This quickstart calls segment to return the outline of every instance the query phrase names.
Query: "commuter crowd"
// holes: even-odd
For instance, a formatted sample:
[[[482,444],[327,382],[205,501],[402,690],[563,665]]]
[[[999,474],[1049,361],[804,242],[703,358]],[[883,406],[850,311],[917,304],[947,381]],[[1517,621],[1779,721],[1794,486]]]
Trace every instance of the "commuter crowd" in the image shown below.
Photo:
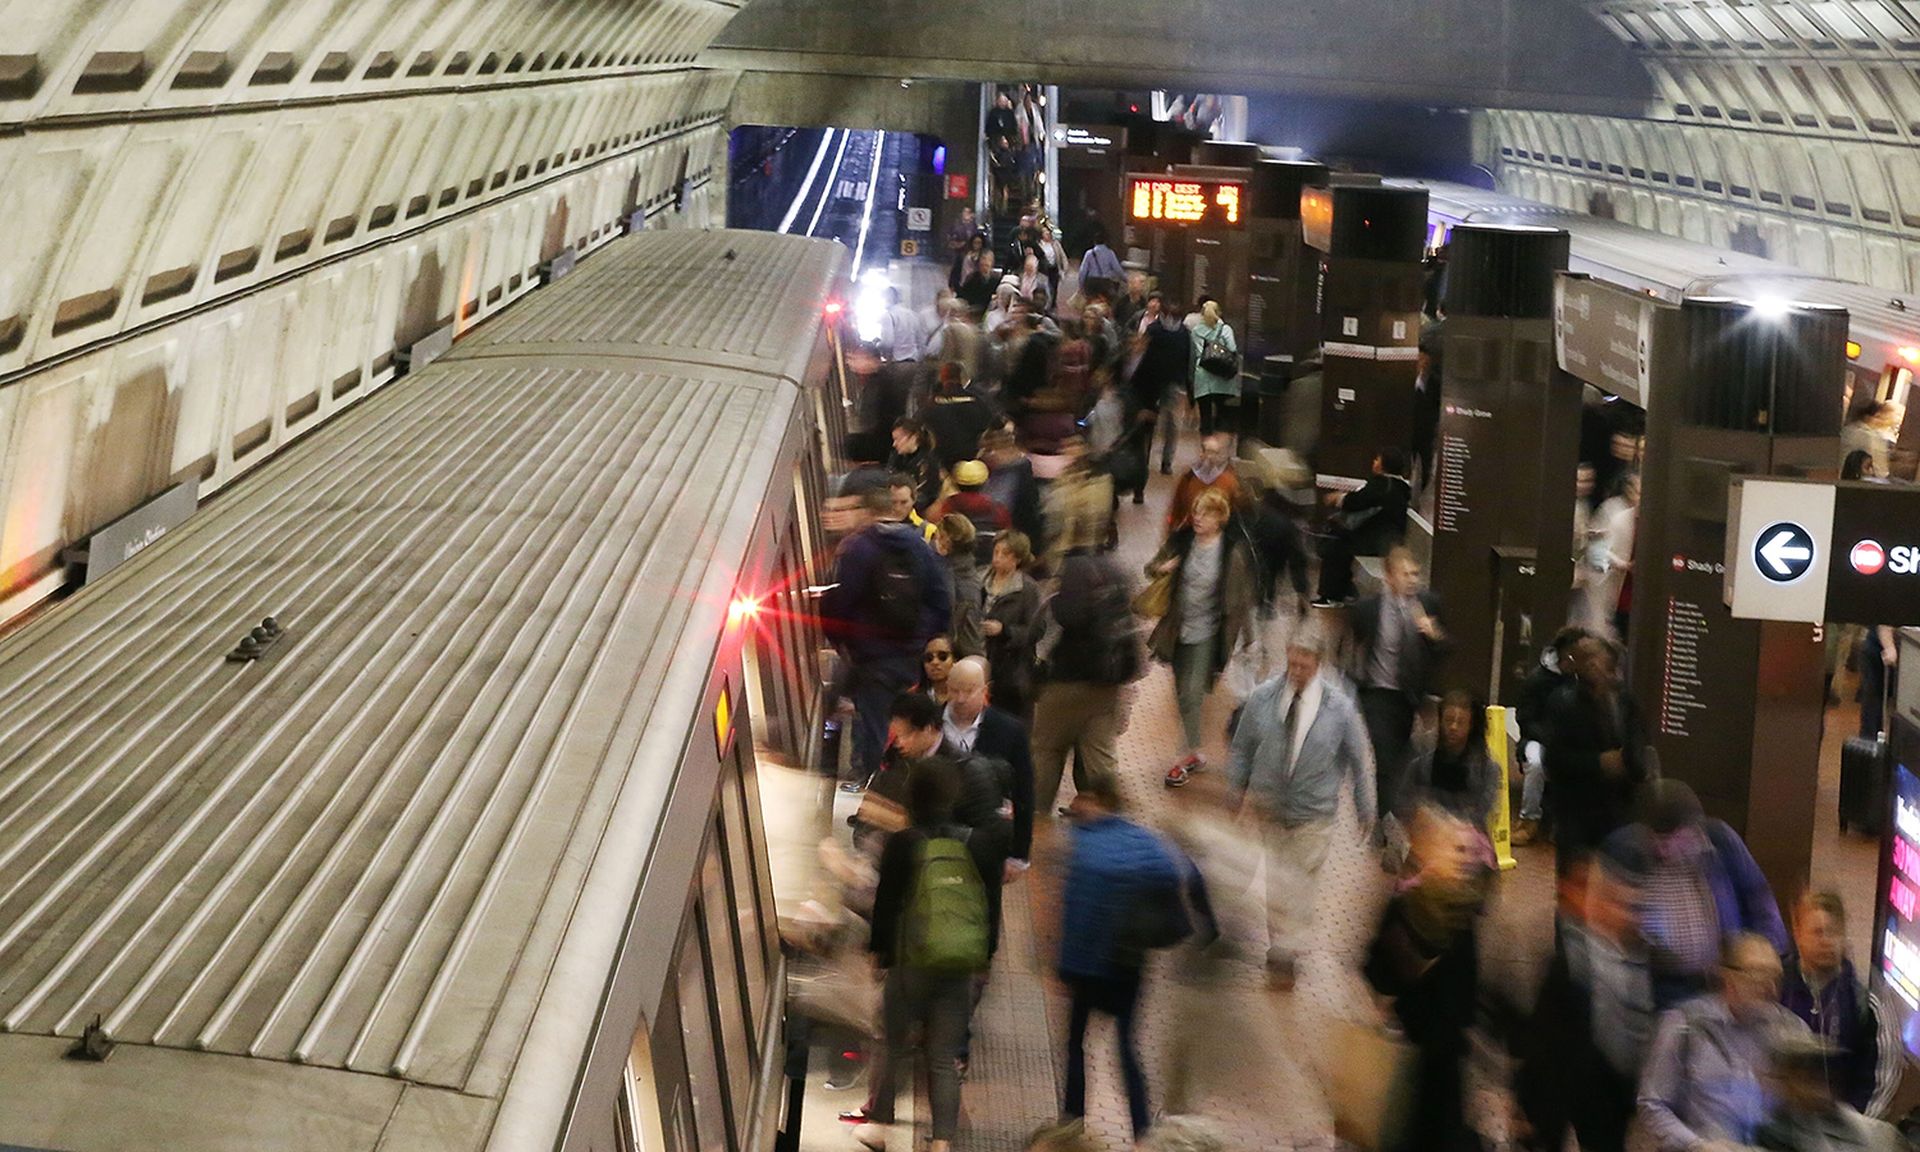
[[[1883,1144],[1902,1050],[1891,1020],[1844,951],[1845,903],[1830,890],[1774,893],[1742,839],[1648,757],[1647,717],[1621,678],[1640,439],[1620,429],[1583,469],[1573,613],[1519,690],[1515,845],[1549,840],[1558,899],[1550,963],[1538,988],[1491,996],[1480,968],[1480,928],[1500,877],[1494,834],[1506,822],[1508,780],[1483,700],[1437,688],[1454,637],[1405,535],[1409,507],[1431,477],[1430,444],[1381,445],[1367,484],[1318,509],[1304,467],[1262,465],[1238,453],[1239,341],[1214,300],[1169,301],[1095,233],[1075,268],[1035,208],[1001,251],[968,219],[953,230],[950,281],[926,316],[893,295],[877,342],[849,350],[857,428],[825,519],[838,544],[818,610],[835,645],[839,788],[858,802],[844,874],[879,996],[864,1039],[867,1101],[843,1116],[859,1145],[908,1149],[895,1106],[912,1059],[925,1065],[933,1152],[965,1142],[960,1121],[976,1011],[994,967],[1004,894],[1043,859],[1059,895],[1052,970],[1069,1004],[1059,1121],[1035,1137],[1035,1147],[1084,1147],[1089,1020],[1110,1017],[1133,1136],[1153,1146],[1220,1145],[1205,1121],[1211,1095],[1235,1081],[1260,1089],[1265,1004],[1291,995],[1326,943],[1315,926],[1327,860],[1343,844],[1378,859],[1385,905],[1359,967],[1382,1012],[1328,1052],[1327,1091],[1341,1136],[1368,1148],[1474,1149],[1484,1144],[1466,1085],[1476,1037],[1504,1052],[1518,1141],[1557,1152],[1571,1134],[1582,1148],[1835,1148]],[[1171,820],[1144,821],[1127,801],[1144,782],[1121,779],[1119,746],[1131,723],[1177,723],[1182,751],[1147,784],[1176,791]],[[1151,1077],[1135,1036],[1144,983],[1162,978],[1176,1008],[1174,1033]],[[1137,683],[1155,663],[1171,670],[1175,716],[1137,718]],[[1119,516],[1121,502],[1143,503],[1158,440],[1170,491],[1166,517]],[[1176,440],[1194,426],[1194,462],[1172,477]],[[1127,543],[1144,568],[1118,561],[1122,522],[1154,539]],[[1421,388],[1441,388],[1436,339],[1422,358]],[[994,120],[1014,141],[1020,118],[1008,102]]]

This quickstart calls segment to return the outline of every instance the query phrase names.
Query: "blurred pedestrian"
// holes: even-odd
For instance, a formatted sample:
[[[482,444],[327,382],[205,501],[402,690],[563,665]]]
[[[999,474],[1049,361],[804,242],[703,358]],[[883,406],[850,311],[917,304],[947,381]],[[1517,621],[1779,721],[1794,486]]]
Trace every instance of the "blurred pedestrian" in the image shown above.
[[[1714,991],[1666,1012],[1660,1019],[1638,1092],[1638,1115],[1657,1152],[1699,1152],[1710,1145],[1751,1145],[1775,1105],[1765,1081],[1773,1047],[1782,1032],[1806,1034],[1805,1025],[1778,1004],[1783,967],[1773,944],[1763,937],[1744,934],[1730,937],[1724,949]]]
[[[938,499],[942,484],[941,469],[932,436],[920,421],[904,417],[894,422],[892,430],[892,451],[888,463],[889,472],[908,476],[914,483],[914,508],[922,513]]]
[[[1557,868],[1563,872],[1574,861],[1596,850],[1614,830],[1627,824],[1636,792],[1647,776],[1645,754],[1648,742],[1643,710],[1620,681],[1618,648],[1605,639],[1591,636],[1574,644],[1574,680],[1556,691],[1547,709],[1549,732],[1545,758],[1546,770],[1555,790],[1554,819]]]
[[[964,461],[975,458],[982,434],[1004,419],[990,397],[974,383],[972,372],[959,360],[946,360],[938,366],[936,387],[921,409],[921,416],[937,446],[936,453],[942,468],[952,473]],[[954,343],[958,345],[969,338],[955,336]]]
[[[981,629],[984,593],[976,555],[976,529],[968,518],[957,513],[949,513],[938,521],[933,546],[947,566],[952,592],[952,604],[950,634],[955,658],[984,655],[985,645]]]
[[[1541,651],[1537,665],[1529,670],[1518,691],[1516,711],[1520,732],[1523,765],[1523,787],[1519,818],[1513,830],[1512,844],[1521,847],[1534,843],[1546,814],[1548,776],[1545,763],[1545,749],[1550,737],[1550,706],[1557,691],[1574,682],[1574,645],[1591,634],[1579,627],[1566,627],[1556,634],[1549,647]]]
[[[1530,1019],[1512,1045],[1521,1062],[1514,1090],[1531,1130],[1525,1145],[1540,1152],[1560,1152],[1571,1129],[1582,1152],[1624,1152],[1636,1105],[1636,1092],[1656,1020],[1647,950],[1638,927],[1638,886],[1632,874],[1597,856],[1559,880],[1558,943]]]
[[[1142,665],[1137,629],[1128,607],[1133,593],[1125,573],[1096,540],[1083,535],[1067,538],[1054,594],[1044,603],[1043,622],[1051,634],[1041,664],[1041,686],[1034,711],[1033,741],[1036,812],[1052,813],[1068,756],[1072,755],[1075,790],[1084,789],[1090,780],[1113,777],[1117,761],[1117,739],[1125,725],[1123,687],[1138,676]]]
[[[835,694],[852,701],[855,714],[851,777],[842,785],[851,791],[860,791],[878,770],[887,728],[887,709],[895,697],[915,683],[926,641],[949,629],[952,610],[950,585],[942,562],[916,530],[893,518],[893,497],[884,480],[869,482],[862,493],[865,524],[842,540],[835,556],[834,582],[821,597],[820,609],[825,629],[840,651],[842,665]]]
[[[1721,941],[1736,934],[1755,935],[1770,942],[1778,956],[1790,948],[1771,887],[1739,835],[1725,822],[1706,816],[1694,791],[1682,781],[1664,778],[1647,785],[1641,821],[1614,832],[1603,845],[1606,855],[1639,878],[1642,893],[1641,928],[1649,946],[1657,1006],[1664,1009],[1707,990],[1719,960]]]
[[[1447,693],[1440,702],[1434,747],[1424,750],[1412,760],[1401,795],[1402,815],[1408,818],[1419,806],[1434,806],[1461,820],[1485,836],[1498,801],[1502,780],[1498,766],[1494,764],[1486,745],[1485,710],[1469,693],[1457,690]]]
[[[1237,803],[1249,804],[1263,820],[1267,850],[1268,970],[1270,984],[1285,991],[1293,987],[1298,959],[1313,928],[1320,874],[1335,834],[1341,789],[1350,787],[1362,834],[1371,835],[1376,816],[1370,750],[1357,707],[1344,690],[1322,677],[1322,642],[1310,628],[1296,630],[1288,648],[1286,673],[1259,686],[1245,702],[1233,741],[1228,784]]]
[[[1200,411],[1200,431],[1203,436],[1219,431],[1231,437],[1225,414],[1228,401],[1240,396],[1239,365],[1239,347],[1232,327],[1223,318],[1218,301],[1203,298],[1200,323],[1191,330],[1193,393]]]
[[[991,667],[993,695],[998,706],[1025,722],[1031,716],[1033,667],[1039,634],[1040,588],[1026,571],[1034,559],[1030,541],[1025,533],[1010,529],[995,540],[991,564],[983,579],[984,593],[982,627],[987,659]]]
[[[1825,1042],[1818,1069],[1832,1098],[1874,1119],[1886,1119],[1904,1067],[1903,1049],[1894,1021],[1845,955],[1846,913],[1841,897],[1833,891],[1805,892],[1793,909],[1793,950],[1784,964],[1783,1004]]]
[[[936,502],[930,514],[935,521],[949,514],[965,515],[978,532],[999,533],[1010,527],[1010,512],[984,491],[990,474],[987,465],[978,460],[966,459],[957,463],[951,471],[955,491]]]
[[[1464,1063],[1468,1050],[1468,1032],[1475,1020],[1479,977],[1475,923],[1485,901],[1492,873],[1480,854],[1476,829],[1442,810],[1427,805],[1416,810],[1409,826],[1410,849],[1405,874],[1383,916],[1364,965],[1364,974],[1374,991],[1393,1000],[1393,1012],[1409,1042],[1417,1047],[1415,1096],[1407,1130],[1419,1134],[1414,1146],[1439,1152],[1479,1152],[1479,1137],[1466,1125]]]
[[[1421,567],[1406,545],[1396,545],[1385,554],[1383,591],[1354,604],[1348,621],[1359,652],[1359,702],[1374,752],[1381,813],[1397,812],[1415,714],[1428,694],[1433,673],[1447,646],[1447,635],[1439,621],[1440,605],[1436,594],[1421,587]]]
[[[1216,433],[1203,436],[1199,458],[1176,484],[1168,509],[1166,528],[1169,534],[1187,526],[1196,500],[1204,492],[1217,491],[1227,498],[1230,506],[1239,499],[1240,485],[1233,458],[1231,437]]]
[[[1820,1036],[1789,1034],[1775,1038],[1768,1080],[1776,1108],[1754,1138],[1756,1147],[1773,1152],[1893,1152],[1911,1147],[1892,1126],[1864,1115],[1836,1095],[1827,1072],[1840,1052]]]
[[[1073,802],[1075,828],[1063,893],[1058,970],[1071,995],[1063,1113],[1072,1118],[1085,1116],[1085,1034],[1092,1012],[1099,1011],[1113,1017],[1133,1136],[1139,1140],[1150,1126],[1148,1087],[1134,1041],[1135,1016],[1141,988],[1143,955],[1129,943],[1139,917],[1174,901],[1185,878],[1171,851],[1152,832],[1124,818],[1116,780],[1106,777],[1090,780]]]
[[[1412,490],[1406,475],[1405,454],[1397,448],[1379,452],[1372,461],[1370,479],[1358,490],[1329,496],[1334,509],[1321,550],[1321,570],[1316,604],[1329,605],[1353,599],[1357,589],[1352,569],[1357,556],[1383,556],[1395,545],[1404,542]]]
[[[1111,478],[1096,466],[1085,438],[1076,434],[1065,439],[1060,446],[1068,463],[1050,485],[1043,501],[1047,523],[1047,553],[1045,571],[1055,574],[1070,543],[1088,541],[1103,545],[1110,539],[1114,494]]]
[[[1145,570],[1148,578],[1171,582],[1168,609],[1154,627],[1148,645],[1155,658],[1173,667],[1185,754],[1170,768],[1165,781],[1170,788],[1184,785],[1191,773],[1204,768],[1202,716],[1205,700],[1252,620],[1257,581],[1254,558],[1240,535],[1227,531],[1232,509],[1225,494],[1208,490],[1196,499],[1188,525],[1175,531]]]

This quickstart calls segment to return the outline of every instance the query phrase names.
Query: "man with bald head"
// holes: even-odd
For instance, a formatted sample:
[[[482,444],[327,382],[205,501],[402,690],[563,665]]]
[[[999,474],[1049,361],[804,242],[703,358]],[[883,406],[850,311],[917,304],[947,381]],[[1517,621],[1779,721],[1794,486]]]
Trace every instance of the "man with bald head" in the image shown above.
[[[1029,734],[1018,718],[989,704],[989,665],[983,657],[973,656],[957,661],[947,680],[948,699],[943,716],[941,753],[956,761],[985,760],[993,763],[1002,805],[1010,805],[1014,831],[1013,858],[1008,865],[1014,874],[1026,867],[1029,858],[1033,820],[1033,772]]]

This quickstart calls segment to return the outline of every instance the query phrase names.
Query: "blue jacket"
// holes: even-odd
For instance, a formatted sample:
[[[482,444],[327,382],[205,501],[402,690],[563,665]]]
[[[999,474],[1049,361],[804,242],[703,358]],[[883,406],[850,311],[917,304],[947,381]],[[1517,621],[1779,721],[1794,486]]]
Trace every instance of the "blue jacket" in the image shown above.
[[[928,639],[946,631],[951,620],[952,593],[946,566],[917,530],[903,522],[878,522],[852,534],[841,543],[835,567],[835,585],[822,596],[821,609],[830,637],[840,643],[853,661],[903,657],[916,663]],[[873,585],[884,550],[905,549],[913,559],[922,604],[917,635],[905,636],[886,632],[871,620]]]
[[[1172,852],[1151,831],[1117,816],[1106,816],[1079,824],[1075,829],[1063,898],[1061,945],[1058,970],[1063,977],[1111,978],[1122,974],[1123,967],[1118,958],[1120,929],[1138,892],[1176,893],[1183,879]]]
[[[1707,882],[1715,904],[1722,936],[1744,931],[1764,936],[1782,956],[1790,951],[1789,939],[1770,885],[1738,833],[1723,821],[1708,817],[1703,826],[1713,850],[1707,854]],[[1606,854],[1634,874],[1646,874],[1653,862],[1652,832],[1645,825],[1635,824],[1615,831],[1602,846]]]

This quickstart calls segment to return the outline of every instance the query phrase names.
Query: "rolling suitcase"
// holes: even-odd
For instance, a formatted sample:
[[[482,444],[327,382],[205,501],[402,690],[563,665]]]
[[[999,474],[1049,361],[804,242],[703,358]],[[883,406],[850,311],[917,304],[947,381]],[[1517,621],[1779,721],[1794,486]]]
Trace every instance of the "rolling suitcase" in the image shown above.
[[[1884,820],[1890,763],[1890,747],[1884,730],[1873,738],[1855,737],[1847,739],[1842,749],[1838,812],[1839,828],[1872,837],[1879,837]],[[1883,684],[1883,719],[1886,714],[1884,703],[1886,692]]]

